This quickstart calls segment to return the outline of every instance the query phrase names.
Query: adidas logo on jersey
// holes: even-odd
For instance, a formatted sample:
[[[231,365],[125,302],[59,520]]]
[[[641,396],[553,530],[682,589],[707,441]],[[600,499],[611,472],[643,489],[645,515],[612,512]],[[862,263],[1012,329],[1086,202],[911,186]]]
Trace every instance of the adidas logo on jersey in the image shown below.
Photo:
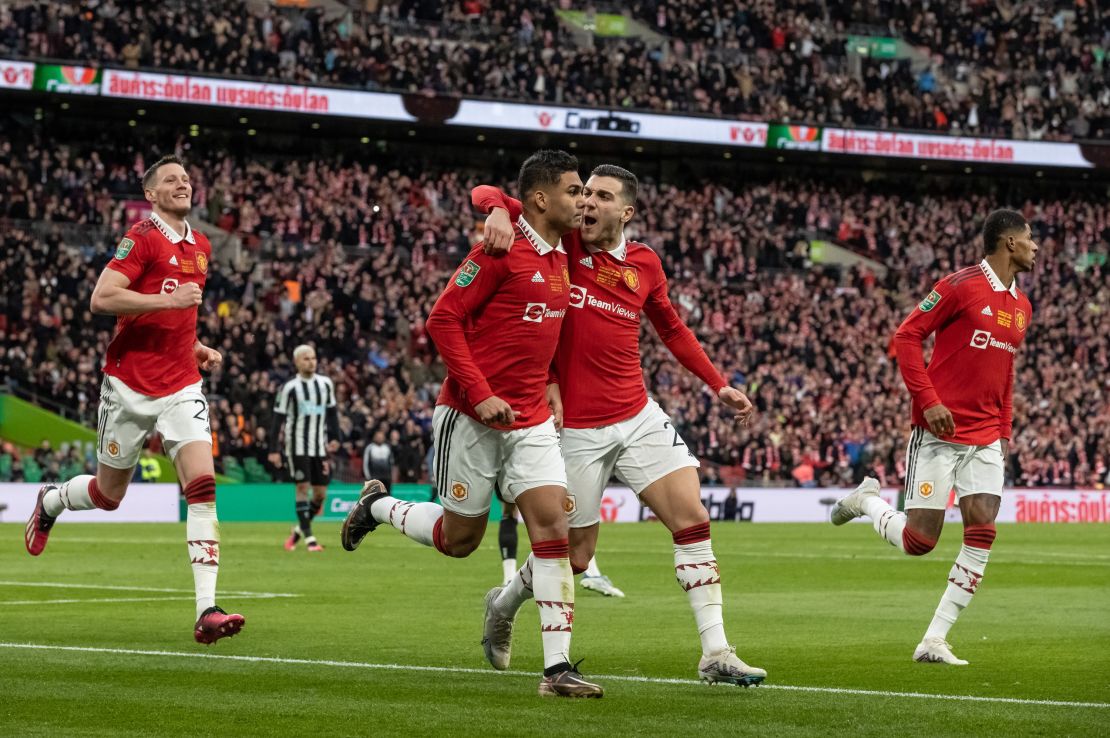
[[[169,264],[176,266],[178,266],[178,262],[175,255],[171,255],[170,259],[169,260]]]
[[[537,271],[532,278],[530,282],[537,283],[544,283],[545,281],[544,277],[542,276],[541,272]]]
[[[984,307],[982,311],[981,312],[982,315],[989,316],[993,316],[993,313],[989,305],[985,307]]]
[[[580,260],[580,264],[586,267],[586,268],[593,269],[592,256],[588,256]]]

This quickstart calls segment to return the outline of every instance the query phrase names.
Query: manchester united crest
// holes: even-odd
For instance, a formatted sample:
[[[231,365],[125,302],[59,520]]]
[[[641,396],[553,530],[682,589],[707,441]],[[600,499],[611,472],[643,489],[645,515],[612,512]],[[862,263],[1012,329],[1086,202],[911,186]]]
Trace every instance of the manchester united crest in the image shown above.
[[[203,274],[206,274],[208,266],[208,262],[206,257],[204,253],[198,251],[196,258],[196,262],[198,270]]]
[[[1020,332],[1024,332],[1026,328],[1027,322],[1026,315],[1022,309],[1017,309],[1015,317],[1015,323],[1017,328]]]
[[[120,453],[120,447],[116,441],[109,441],[107,445],[107,450],[109,455],[113,457],[118,457]]]
[[[926,481],[919,484],[919,488],[918,490],[921,497],[927,499],[933,495],[934,487],[931,482]]]
[[[622,276],[625,283],[633,292],[638,291],[640,284],[637,271],[631,267],[624,267],[622,270]]]
[[[576,508],[576,501],[574,496],[568,495],[565,499],[563,503],[564,510],[567,515],[571,514],[575,512]]]
[[[450,492],[453,499],[458,502],[465,501],[468,497],[468,485],[464,483],[456,481],[452,483]]]

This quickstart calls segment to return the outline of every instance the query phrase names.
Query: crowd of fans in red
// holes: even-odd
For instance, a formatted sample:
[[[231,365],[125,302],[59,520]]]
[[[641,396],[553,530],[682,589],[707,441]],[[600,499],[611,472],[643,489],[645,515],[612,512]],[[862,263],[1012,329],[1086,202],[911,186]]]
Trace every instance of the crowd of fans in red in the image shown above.
[[[1110,242],[1110,206],[1095,192],[1068,194],[1045,187],[981,194],[905,182],[751,176],[740,182],[726,176],[697,184],[645,181],[629,235],[657,249],[671,277],[671,298],[727,378],[750,394],[760,411],[752,426],[740,429],[692,375],[680,367],[648,329],[642,339],[647,383],[704,464],[706,481],[785,484],[847,484],[868,473],[896,485],[903,474],[909,403],[888,342],[896,326],[938,277],[982,258],[978,232],[984,214],[1002,204],[1024,211],[1041,246],[1036,273],[1021,277],[1036,311],[1018,362],[1009,475],[1015,485],[1089,486],[1106,482],[1110,457],[1110,296],[1105,261]],[[242,158],[214,152],[190,154],[196,216],[222,225],[252,247],[233,265],[219,257],[212,262],[199,329],[202,339],[225,353],[225,366],[207,379],[217,462],[252,457],[269,470],[267,430],[275,391],[293,372],[290,353],[298,343],[312,342],[338,390],[342,434],[341,477],[359,478],[363,450],[378,430],[393,448],[396,475],[405,482],[426,479],[431,410],[445,370],[424,330],[424,317],[455,266],[479,235],[480,218],[469,207],[469,189],[480,181],[474,171],[408,158],[404,164],[331,159]],[[99,140],[83,145],[0,140],[0,272],[8,276],[0,292],[0,374],[14,390],[95,426],[99,362],[113,330],[112,319],[91,315],[86,306],[97,276],[127,225],[120,194],[134,192],[146,161],[130,147]],[[810,264],[808,242],[814,237],[839,240],[886,268],[840,270]],[[69,448],[53,463],[92,458],[88,450]]]
[[[1110,16],[1095,2],[1020,0],[1009,2],[916,3],[909,0],[635,0],[621,8],[652,33],[626,38],[583,37],[570,31],[556,13],[577,3],[526,3],[521,0],[370,0],[359,13],[335,14],[232,0],[196,4],[175,0],[152,5],[134,0],[82,0],[78,2],[36,2],[0,7],[0,56],[44,58],[384,90],[500,98],[629,109],[678,111],[807,124],[872,126],[1045,140],[1110,139]],[[845,54],[850,36],[895,38],[910,55],[899,59],[864,57],[857,67]]]

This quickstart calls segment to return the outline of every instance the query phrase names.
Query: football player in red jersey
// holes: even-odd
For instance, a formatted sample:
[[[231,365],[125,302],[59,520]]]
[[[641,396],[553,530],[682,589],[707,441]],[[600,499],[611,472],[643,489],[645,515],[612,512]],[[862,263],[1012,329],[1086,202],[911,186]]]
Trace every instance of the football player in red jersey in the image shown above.
[[[915,661],[964,665],[969,663],[953,654],[946,635],[979,587],[996,533],[995,524],[1004,483],[1004,462],[1012,429],[1012,397],[1015,357],[1032,319],[1031,303],[1017,287],[1017,275],[1034,268],[1038,246],[1024,217],[1014,210],[997,210],[987,217],[983,225],[984,260],[941,279],[898,328],[894,339],[900,370],[912,397],[912,428],[908,447],[904,513],[895,510],[878,496],[879,482],[870,477],[833,507],[832,522],[838,526],[864,514],[871,519],[879,535],[908,555],[921,556],[933,550],[942,530],[950,490],[955,490],[964,525],[963,544],[948,577],[948,584],[934,617],[913,656]],[[924,363],[922,341],[935,332],[937,340],[927,369]]]
[[[98,415],[98,474],[80,475],[60,485],[43,484],[24,536],[30,554],[41,555],[56,520],[63,510],[116,509],[124,497],[148,435],[157,431],[175,467],[187,501],[187,546],[194,575],[197,617],[194,633],[196,641],[207,644],[239,632],[245,623],[242,615],[226,613],[214,603],[219,560],[219,529],[216,517],[214,469],[207,402],[202,391],[201,370],[209,370],[221,364],[221,353],[202,344],[196,334],[197,313],[211,258],[211,245],[204,235],[193,230],[185,218],[191,210],[192,187],[181,159],[167,155],[156,162],[143,174],[142,185],[154,214],[131,227],[100,277],[91,296],[91,312],[118,316],[116,333],[107,349]]]
[[[634,215],[639,182],[632,172],[611,164],[595,168],[585,186],[586,202],[582,228],[567,238],[571,288],[570,307],[554,362],[563,408],[562,449],[567,468],[571,558],[575,572],[584,571],[595,551],[603,490],[613,473],[630,487],[673,534],[675,576],[688,597],[700,635],[702,655],[697,669],[702,680],[747,686],[762,682],[767,672],[742,662],[728,641],[723,626],[721,576],[711,545],[708,513],[702,502],[697,462],[664,410],[646,394],[639,343],[641,316],[646,315],[672,353],[746,423],[754,411],[744,393],[728,385],[669,301],[667,282],[660,259],[650,247],[625,239],[624,228]],[[509,584],[488,595],[484,637],[487,657],[496,668],[506,668],[511,642],[503,636],[522,603],[533,595],[528,586],[531,558]],[[519,203],[491,187],[479,187],[471,194],[474,204],[488,213],[485,236],[491,250],[506,246],[510,220],[519,210]]]
[[[389,496],[380,482],[371,479],[343,525],[342,545],[351,552],[376,526],[387,523],[414,540],[455,558],[469,556],[482,541],[495,488],[502,500],[516,504],[528,530],[532,549],[529,577],[539,609],[545,668],[538,690],[541,696],[602,697],[602,688],[583,679],[568,656],[575,608],[567,529],[567,479],[556,427],[561,414],[557,393],[548,396],[551,366],[570,299],[570,280],[562,237],[581,223],[584,201],[576,158],[562,151],[539,151],[523,163],[518,179],[524,207],[513,227],[515,247],[507,258],[488,256],[480,243],[471,251],[433,307],[426,328],[449,369],[433,415],[435,487],[443,504],[406,502]]]

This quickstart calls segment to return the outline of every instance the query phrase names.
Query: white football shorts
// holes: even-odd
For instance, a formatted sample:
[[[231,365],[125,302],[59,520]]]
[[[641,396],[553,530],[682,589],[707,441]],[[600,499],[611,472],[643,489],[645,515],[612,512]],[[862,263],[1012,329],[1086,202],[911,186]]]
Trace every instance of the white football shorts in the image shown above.
[[[984,446],[974,446],[948,442],[938,438],[924,428],[913,427],[907,449],[907,476],[905,488],[905,508],[945,510],[951,489],[956,488],[957,500],[971,494],[992,494],[1001,496],[1004,483],[1004,461],[1000,440]]]
[[[107,466],[119,469],[132,469],[137,464],[148,437],[155,431],[161,435],[164,449],[172,462],[182,447],[193,441],[212,442],[207,401],[202,391],[202,382],[198,382],[164,397],[150,397],[134,391],[118,378],[105,375],[102,383],[98,414],[98,461]]]
[[[653,399],[649,399],[644,408],[632,418],[610,425],[586,429],[564,429],[562,435],[562,450],[567,472],[569,525],[574,528],[588,527],[600,521],[600,507],[604,491],[613,474],[637,495],[654,482],[679,469],[686,467],[700,467],[700,463],[675,429],[669,417]]]
[[[443,508],[470,518],[488,515],[495,489],[503,501],[514,504],[517,496],[528,490],[543,486],[567,487],[567,479],[553,418],[531,427],[514,430],[498,430],[482,424],[465,414],[445,405],[437,405],[433,413],[434,485]]]

